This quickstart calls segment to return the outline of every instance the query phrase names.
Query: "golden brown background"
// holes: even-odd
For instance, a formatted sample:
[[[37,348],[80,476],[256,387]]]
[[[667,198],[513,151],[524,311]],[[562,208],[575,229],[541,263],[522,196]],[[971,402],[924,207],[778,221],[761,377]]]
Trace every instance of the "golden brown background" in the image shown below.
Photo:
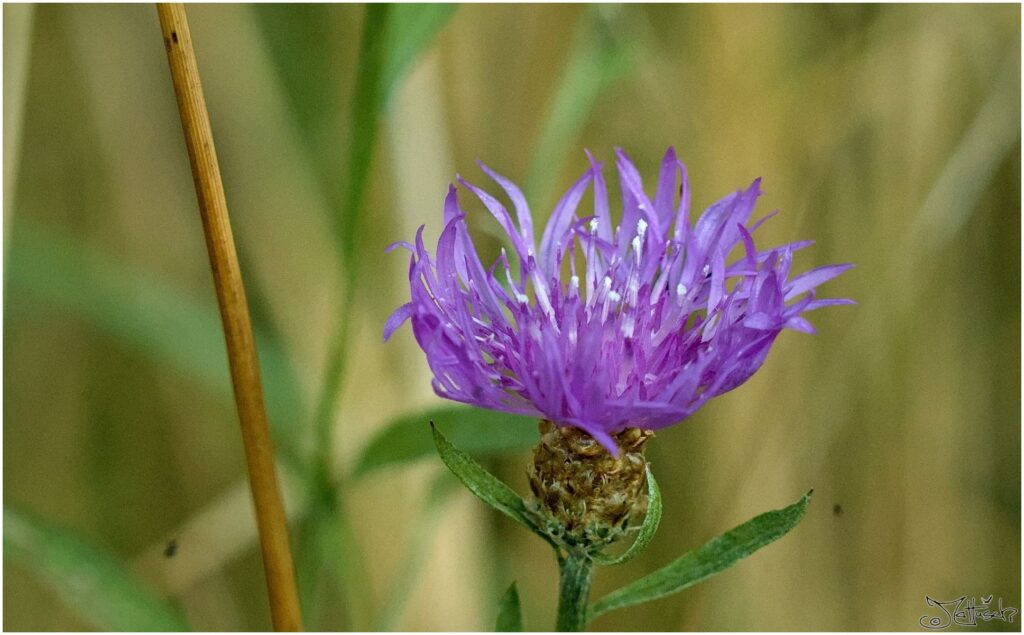
[[[652,441],[649,451],[666,500],[662,528],[649,550],[626,566],[599,570],[595,596],[635,579],[742,521],[816,489],[809,513],[793,533],[712,580],[665,600],[609,614],[592,625],[600,630],[915,630],[930,596],[995,595],[1020,608],[1020,7],[1011,5],[591,6],[461,5],[404,80],[381,118],[359,244],[368,258],[350,340],[350,365],[336,418],[336,470],[346,471],[371,436],[393,416],[436,404],[424,361],[407,329],[382,346],[381,323],[407,292],[405,255],[383,255],[383,247],[425,223],[436,238],[445,188],[457,171],[482,184],[477,157],[527,187],[540,217],[585,166],[584,147],[609,160],[616,145],[629,151],[651,184],[664,147],[674,144],[689,169],[697,209],[760,176],[766,192],[758,211],[784,210],[763,231],[768,244],[809,237],[818,243],[798,256],[799,270],[836,261],[859,265],[824,289],[860,303],[813,314],[818,335],[784,334],[755,378]],[[75,531],[130,562],[146,583],[174,600],[195,629],[266,629],[269,622],[237,431],[217,327],[188,321],[192,306],[210,312],[215,301],[178,118],[153,6],[4,6],[4,501]],[[334,309],[343,293],[330,222],[348,171],[352,98],[364,11],[362,6],[217,6],[188,8],[230,206],[258,325],[272,326],[296,380],[306,420],[322,381]],[[442,466],[433,458],[349,483],[349,511],[370,580],[359,589],[370,611],[347,610],[353,592],[331,578],[306,626],[332,629],[489,630],[501,591],[518,579],[529,629],[548,629],[553,617],[557,568],[546,546],[460,490],[433,520],[422,520],[422,495]],[[5,561],[4,628],[41,630],[89,628],[29,571]],[[487,464],[525,492],[525,451]],[[412,533],[423,527],[423,569],[413,578],[405,561]],[[380,615],[395,596],[408,602],[388,625]],[[302,517],[303,504],[287,474],[292,518]],[[195,365],[190,350],[208,350],[212,363]],[[479,214],[472,222],[481,235],[495,228]],[[174,559],[161,554],[171,536],[179,543]],[[146,319],[117,313],[125,303]]]

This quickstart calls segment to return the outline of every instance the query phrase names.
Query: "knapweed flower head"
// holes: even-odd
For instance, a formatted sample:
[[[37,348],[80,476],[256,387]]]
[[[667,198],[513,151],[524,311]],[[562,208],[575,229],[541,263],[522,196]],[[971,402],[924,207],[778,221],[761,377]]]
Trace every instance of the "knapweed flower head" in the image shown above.
[[[412,251],[409,273],[411,300],[394,311],[384,327],[385,340],[407,319],[434,375],[433,389],[441,397],[486,408],[540,417],[585,431],[616,456],[618,451],[613,435],[627,428],[659,429],[684,420],[712,398],[739,386],[757,372],[781,330],[815,331],[802,314],[824,306],[853,303],[846,299],[818,299],[814,289],[853,265],[828,265],[791,277],[792,254],[812,241],[795,242],[765,249],[757,248],[753,235],[774,213],[751,222],[761,180],[714,203],[692,224],[689,217],[690,191],[686,169],[670,147],[663,159],[656,188],[651,199],[635,166],[621,149],[615,152],[623,205],[619,224],[613,224],[602,166],[588,153],[590,167],[559,200],[537,242],[533,220],[523,194],[513,183],[480,163],[482,170],[499,185],[514,205],[515,219],[496,198],[459,177],[458,182],[479,199],[505,232],[515,260],[503,249],[498,260],[485,267],[477,252],[453,184],[444,202],[444,226],[433,258],[425,247],[420,226],[414,243],[395,243]],[[587,188],[593,189],[592,208],[580,209]]]

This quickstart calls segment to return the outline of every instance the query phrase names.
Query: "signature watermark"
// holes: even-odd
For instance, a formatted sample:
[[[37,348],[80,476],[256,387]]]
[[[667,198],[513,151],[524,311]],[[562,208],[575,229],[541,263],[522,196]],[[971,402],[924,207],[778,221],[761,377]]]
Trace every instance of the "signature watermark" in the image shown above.
[[[944,601],[925,596],[925,600],[928,605],[938,610],[939,615],[925,615],[920,618],[919,623],[922,627],[931,630],[942,630],[954,625],[972,627],[977,626],[979,622],[1001,621],[1011,624],[1019,613],[1018,609],[1014,607],[1004,607],[1002,597],[998,598],[995,606],[993,606],[993,595],[978,598],[965,596],[952,600]]]

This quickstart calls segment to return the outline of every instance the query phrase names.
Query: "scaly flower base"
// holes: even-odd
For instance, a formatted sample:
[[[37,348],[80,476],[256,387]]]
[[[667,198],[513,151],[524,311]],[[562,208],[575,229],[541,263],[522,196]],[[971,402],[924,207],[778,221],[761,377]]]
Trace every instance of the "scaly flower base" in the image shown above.
[[[576,428],[558,426],[544,418],[540,422],[541,441],[533,450],[533,461],[528,470],[529,482],[534,498],[528,502],[529,509],[535,516],[537,525],[568,552],[594,552],[638,529],[647,510],[646,461],[644,445],[654,432],[629,427],[613,437],[621,450],[617,459],[588,434]]]

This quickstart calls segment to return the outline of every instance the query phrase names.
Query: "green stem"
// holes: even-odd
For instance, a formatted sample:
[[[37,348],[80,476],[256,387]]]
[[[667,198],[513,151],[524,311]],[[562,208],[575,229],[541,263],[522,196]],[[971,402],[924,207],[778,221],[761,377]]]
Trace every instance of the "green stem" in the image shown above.
[[[560,561],[559,601],[556,628],[559,632],[579,632],[585,629],[587,621],[587,613],[593,569],[593,563],[588,555],[581,553],[571,553]]]
[[[314,418],[313,438],[315,443],[311,465],[311,498],[315,501],[326,500],[322,508],[323,522],[312,524],[313,540],[319,540],[322,532],[335,537],[334,543],[326,543],[336,555],[338,573],[342,579],[349,606],[349,626],[356,630],[368,626],[372,610],[362,554],[357,545],[354,529],[348,516],[347,484],[342,473],[334,474],[332,453],[335,417],[348,362],[349,331],[352,324],[358,289],[360,259],[358,255],[360,230],[359,222],[376,135],[383,94],[379,79],[384,60],[384,39],[379,35],[386,32],[390,9],[385,5],[372,5],[366,8],[352,114],[354,134],[350,157],[349,173],[335,227],[340,253],[344,292],[347,296],[340,306],[336,326],[331,339],[328,365]],[[308,597],[316,598],[312,590]]]

